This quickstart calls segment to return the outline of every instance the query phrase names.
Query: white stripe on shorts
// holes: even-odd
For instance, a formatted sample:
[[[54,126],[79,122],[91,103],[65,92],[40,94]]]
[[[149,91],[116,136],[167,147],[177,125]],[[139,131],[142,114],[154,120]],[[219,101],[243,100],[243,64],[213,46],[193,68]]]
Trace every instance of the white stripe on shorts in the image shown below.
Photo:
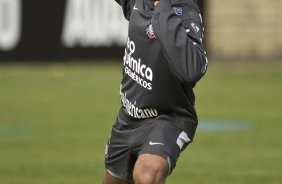
[[[180,149],[181,150],[184,144],[190,142],[190,139],[187,134],[183,131],[179,136],[176,142]]]
[[[107,168],[108,173],[114,177],[119,178],[117,179],[122,179],[118,174],[114,173],[108,169]]]

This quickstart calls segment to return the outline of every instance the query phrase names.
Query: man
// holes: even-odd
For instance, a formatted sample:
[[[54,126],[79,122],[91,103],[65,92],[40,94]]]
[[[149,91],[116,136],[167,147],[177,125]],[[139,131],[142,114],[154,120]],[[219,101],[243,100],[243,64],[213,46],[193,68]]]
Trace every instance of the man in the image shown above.
[[[167,177],[175,167],[178,156],[193,139],[198,122],[194,105],[195,97],[192,89],[205,73],[208,63],[202,42],[203,34],[202,19],[196,0],[162,0],[158,1],[148,0],[114,0],[122,7],[125,18],[129,21],[128,39],[123,60],[123,78],[121,82],[120,95],[122,105],[116,121],[113,126],[111,135],[106,146],[105,163],[107,171],[104,180],[104,184],[123,184],[127,183],[144,184],[164,184]]]

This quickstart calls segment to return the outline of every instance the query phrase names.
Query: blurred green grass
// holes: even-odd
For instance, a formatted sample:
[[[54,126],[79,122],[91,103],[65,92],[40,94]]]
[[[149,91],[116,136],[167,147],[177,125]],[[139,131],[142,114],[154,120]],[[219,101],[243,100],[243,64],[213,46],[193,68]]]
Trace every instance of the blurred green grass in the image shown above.
[[[0,184],[7,184],[76,184],[101,183],[104,172],[104,145],[119,108],[119,84],[121,77],[121,65],[115,62],[105,62],[85,63],[81,62],[53,63],[40,64],[34,63],[0,63]],[[282,105],[282,64],[276,63],[256,63],[252,62],[238,63],[211,62],[207,75],[203,79],[195,88],[196,98],[196,105],[200,121],[208,121],[245,122],[252,125],[253,129],[249,131],[220,131],[210,132],[198,131],[194,142],[182,153],[175,171],[169,178],[167,183],[173,184],[194,183],[225,184],[246,183],[251,184],[264,183],[277,184],[282,181],[282,150],[281,145],[282,117],[281,113]]]

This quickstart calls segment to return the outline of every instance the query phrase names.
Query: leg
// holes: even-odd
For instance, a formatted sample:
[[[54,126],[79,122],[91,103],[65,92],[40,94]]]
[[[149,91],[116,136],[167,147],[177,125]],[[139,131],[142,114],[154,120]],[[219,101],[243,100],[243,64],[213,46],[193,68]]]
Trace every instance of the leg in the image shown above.
[[[113,176],[107,171],[104,178],[103,183],[104,184],[128,184],[127,182]]]
[[[167,176],[169,168],[167,160],[162,157],[156,155],[148,154],[143,154],[138,157],[138,158],[135,165],[133,173],[133,176],[135,184],[164,184]]]
[[[129,147],[130,139],[127,138],[131,136],[129,131],[125,131],[121,130],[116,127],[112,128],[111,136],[110,136],[106,145],[105,152],[105,163],[106,173],[103,179],[103,184],[128,184],[133,180],[132,175],[133,170],[135,162],[137,158],[130,153]],[[117,121],[116,124],[118,123]]]

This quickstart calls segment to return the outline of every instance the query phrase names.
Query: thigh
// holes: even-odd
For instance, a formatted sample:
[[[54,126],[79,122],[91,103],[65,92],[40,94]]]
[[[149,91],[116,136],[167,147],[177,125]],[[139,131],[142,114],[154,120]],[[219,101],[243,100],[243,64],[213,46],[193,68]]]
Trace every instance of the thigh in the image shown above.
[[[138,153],[142,146],[142,140],[149,135],[152,125],[151,123],[146,123],[140,127],[134,128],[130,128],[122,126],[115,124],[112,129],[111,135],[106,146],[105,157],[105,161],[106,169],[114,176],[123,180],[128,181],[132,181],[133,177],[133,171],[135,163],[138,157]]]
[[[156,121],[154,127],[151,131],[149,136],[147,137],[139,154],[140,155],[148,153],[153,155],[157,155],[163,158],[167,161],[169,168],[169,175],[175,167],[176,166],[176,162],[179,156],[181,151],[189,144],[190,140],[187,134],[181,129],[173,125],[173,122],[163,121]]]
[[[125,131],[121,131],[113,127],[112,129],[111,136],[109,137],[105,152],[105,165],[108,172],[113,176],[120,179],[125,181],[129,181],[132,177],[132,171],[134,167],[135,162],[137,158],[132,155],[129,148],[130,141],[128,138],[130,135]]]

